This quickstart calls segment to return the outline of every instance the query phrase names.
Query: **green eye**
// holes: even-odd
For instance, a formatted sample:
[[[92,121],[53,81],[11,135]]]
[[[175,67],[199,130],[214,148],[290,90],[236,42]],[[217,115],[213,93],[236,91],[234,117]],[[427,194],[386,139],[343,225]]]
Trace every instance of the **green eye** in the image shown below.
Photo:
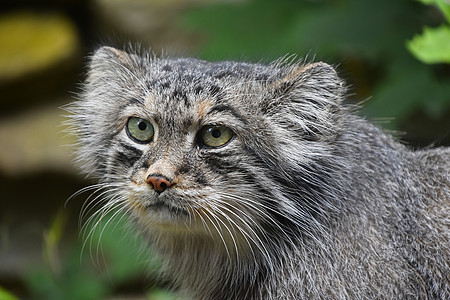
[[[139,143],[148,143],[152,141],[154,134],[154,129],[152,125],[149,121],[136,117],[131,117],[128,121],[126,129],[126,131],[129,137],[133,140]]]
[[[201,129],[200,134],[200,139],[201,143],[209,147],[213,147],[215,148],[220,147],[224,145],[230,141],[233,136],[233,131],[225,126],[206,126]]]

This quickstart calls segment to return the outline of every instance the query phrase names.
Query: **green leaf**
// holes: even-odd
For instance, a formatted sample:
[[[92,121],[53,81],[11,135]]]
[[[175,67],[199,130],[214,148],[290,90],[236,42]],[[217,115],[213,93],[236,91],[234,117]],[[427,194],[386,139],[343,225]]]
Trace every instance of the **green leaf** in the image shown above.
[[[18,298],[0,286],[0,300],[18,300]]]
[[[450,22],[450,2],[442,0],[417,0],[425,4],[431,5],[433,4],[439,7],[440,11],[441,10],[448,22]]]
[[[450,27],[443,25],[437,28],[424,28],[424,31],[422,35],[415,36],[412,40],[407,42],[407,46],[410,51],[420,60],[425,63],[450,63]]]

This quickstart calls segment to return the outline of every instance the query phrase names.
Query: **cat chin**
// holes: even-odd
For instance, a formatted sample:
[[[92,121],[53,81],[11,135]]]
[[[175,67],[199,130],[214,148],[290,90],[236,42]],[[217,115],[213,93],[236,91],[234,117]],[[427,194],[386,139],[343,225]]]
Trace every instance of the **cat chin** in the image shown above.
[[[162,201],[157,201],[150,204],[145,205],[141,205],[136,209],[134,209],[135,215],[140,223],[152,226],[173,227],[186,227],[186,223],[188,222],[189,216],[187,212],[184,209],[178,208],[167,203]]]
[[[128,196],[130,206],[136,221],[140,224],[143,231],[154,235],[179,236],[195,238],[203,237],[210,240],[227,249],[227,252],[238,252],[237,247],[241,250],[246,249],[250,249],[252,244],[261,242],[256,233],[241,215],[242,211],[234,211],[232,207],[227,208],[229,215],[217,212],[215,207],[212,206],[213,200],[207,197],[207,193],[203,193],[203,197],[200,197],[200,192],[192,192],[195,196],[185,191],[172,190],[159,195],[151,193],[145,190],[140,191]]]
[[[202,209],[190,209],[188,212],[181,208],[174,207],[164,202],[153,202],[143,208],[141,205],[138,209],[133,209],[133,214],[136,221],[140,224],[143,231],[152,234],[171,236],[198,237],[203,237],[211,240],[215,240],[221,246],[227,245],[226,247],[232,252],[240,244],[239,248],[245,249],[249,248],[249,241],[245,234],[234,228],[230,228],[226,226],[217,219],[207,215]]]

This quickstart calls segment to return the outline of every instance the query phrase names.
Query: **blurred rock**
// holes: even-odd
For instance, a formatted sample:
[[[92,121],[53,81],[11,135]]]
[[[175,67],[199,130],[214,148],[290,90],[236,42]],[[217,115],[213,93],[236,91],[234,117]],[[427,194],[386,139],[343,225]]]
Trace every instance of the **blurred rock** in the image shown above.
[[[29,111],[45,105],[53,104],[69,91],[76,91],[74,84],[80,81],[79,77],[82,66],[82,51],[77,31],[72,22],[62,14],[24,11],[0,15],[0,119],[11,114],[15,115],[25,110]]]
[[[68,61],[75,56],[79,48],[79,39],[76,29],[70,20],[61,15],[46,13],[37,13],[29,11],[25,12],[18,12],[0,16],[0,85],[34,73],[57,66]]]
[[[147,47],[151,47],[155,52],[161,52],[163,48],[165,53],[172,54],[189,51],[196,49],[196,45],[195,39],[180,28],[178,15],[185,9],[189,7],[207,1],[179,0],[155,0],[151,1],[145,0],[95,0],[96,10],[101,27],[100,31],[105,33],[110,36],[125,36],[126,39],[130,39],[141,43]],[[125,43],[128,40],[118,41]]]
[[[9,117],[0,121],[0,173],[11,176],[22,176],[30,173],[54,171],[73,174],[77,174],[72,162],[72,150],[71,146],[75,143],[74,136],[62,132],[67,128],[61,124],[66,119],[62,116],[66,113],[61,109],[55,108],[44,108],[14,117]]]

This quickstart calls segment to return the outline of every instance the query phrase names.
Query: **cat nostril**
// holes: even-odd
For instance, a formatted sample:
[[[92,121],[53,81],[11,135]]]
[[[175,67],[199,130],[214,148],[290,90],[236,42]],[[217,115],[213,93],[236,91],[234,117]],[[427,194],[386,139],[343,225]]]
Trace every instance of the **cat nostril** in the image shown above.
[[[155,191],[159,193],[163,192],[172,185],[170,181],[164,176],[159,174],[151,174],[147,177],[146,181],[148,184],[152,186]]]

